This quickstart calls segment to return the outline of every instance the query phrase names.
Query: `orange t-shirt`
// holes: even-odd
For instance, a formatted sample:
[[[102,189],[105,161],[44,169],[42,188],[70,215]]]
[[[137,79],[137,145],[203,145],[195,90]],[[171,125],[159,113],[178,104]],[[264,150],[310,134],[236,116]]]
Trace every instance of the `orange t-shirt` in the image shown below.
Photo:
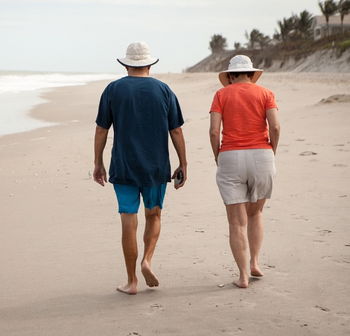
[[[220,152],[224,151],[242,149],[268,149],[272,148],[269,142],[268,127],[266,119],[266,110],[274,108],[277,108],[273,93],[269,90],[253,83],[234,83],[223,88],[217,91],[213,100],[210,112],[217,112],[222,114],[223,129],[222,134],[222,140]]]

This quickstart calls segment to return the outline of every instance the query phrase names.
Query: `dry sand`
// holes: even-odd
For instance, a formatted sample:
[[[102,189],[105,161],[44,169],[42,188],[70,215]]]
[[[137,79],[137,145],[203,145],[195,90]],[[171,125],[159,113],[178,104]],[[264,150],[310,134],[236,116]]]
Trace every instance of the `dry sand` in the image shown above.
[[[238,273],[228,246],[228,227],[223,206],[215,182],[215,167],[208,140],[209,106],[214,93],[219,87],[215,74],[185,74],[156,76],[169,84],[178,95],[186,120],[184,130],[187,142],[189,165],[189,181],[179,192],[169,187],[164,208],[162,232],[154,260],[154,269],[162,284],[155,290],[147,289],[139,271],[140,293],[132,297],[115,292],[116,286],[125,282],[124,264],[120,243],[120,221],[116,212],[116,203],[111,185],[103,188],[92,182],[94,122],[99,96],[107,82],[97,82],[81,87],[60,88],[43,96],[50,101],[31,112],[35,117],[62,123],[56,126],[0,138],[1,215],[0,258],[1,263],[0,335],[75,335],[122,335],[350,335],[350,102],[319,104],[321,100],[333,95],[349,94],[350,74],[271,74],[265,73],[260,83],[275,91],[280,109],[282,135],[277,161],[278,175],[272,200],[268,202],[265,212],[266,233],[261,259],[265,277],[252,283],[248,290],[236,289],[231,282]],[[112,134],[110,134],[105,161],[108,165]],[[142,237],[143,221],[140,213],[140,243]],[[172,149],[173,167],[177,163]]]

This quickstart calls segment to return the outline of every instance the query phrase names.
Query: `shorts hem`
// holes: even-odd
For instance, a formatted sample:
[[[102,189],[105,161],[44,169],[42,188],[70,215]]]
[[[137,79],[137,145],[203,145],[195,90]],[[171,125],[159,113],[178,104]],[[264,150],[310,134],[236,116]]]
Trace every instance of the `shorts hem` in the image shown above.
[[[118,213],[121,214],[125,213],[126,214],[137,214],[138,213],[138,209],[137,211],[125,210],[127,211],[122,210],[118,210]]]
[[[163,209],[163,206],[158,204],[155,205],[151,207],[149,207],[145,206],[145,209],[151,210],[155,208],[156,207],[160,207],[158,208]]]
[[[250,201],[247,199],[237,199],[239,200],[235,200],[225,201],[224,199],[224,204],[227,205],[237,204],[246,203]]]
[[[264,196],[251,199],[249,202],[254,203],[259,202],[257,201],[265,199],[269,199],[271,198],[271,194],[270,196]]]

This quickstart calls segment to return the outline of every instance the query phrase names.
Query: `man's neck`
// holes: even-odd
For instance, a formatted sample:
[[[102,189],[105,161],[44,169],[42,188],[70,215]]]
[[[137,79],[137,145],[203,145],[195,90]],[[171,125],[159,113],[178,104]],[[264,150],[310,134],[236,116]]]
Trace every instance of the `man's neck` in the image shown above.
[[[127,68],[128,76],[139,77],[148,77],[150,76],[148,68]]]

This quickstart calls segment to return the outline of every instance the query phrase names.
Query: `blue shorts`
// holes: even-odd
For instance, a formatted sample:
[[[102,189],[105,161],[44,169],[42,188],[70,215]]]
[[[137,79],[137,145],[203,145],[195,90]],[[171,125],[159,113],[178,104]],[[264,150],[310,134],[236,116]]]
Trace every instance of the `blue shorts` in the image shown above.
[[[151,209],[157,206],[162,210],[166,187],[166,183],[157,186],[147,187],[141,187],[130,185],[114,184],[114,188],[118,201],[119,213],[137,213],[140,205],[140,194],[142,194],[143,202],[146,209]]]

